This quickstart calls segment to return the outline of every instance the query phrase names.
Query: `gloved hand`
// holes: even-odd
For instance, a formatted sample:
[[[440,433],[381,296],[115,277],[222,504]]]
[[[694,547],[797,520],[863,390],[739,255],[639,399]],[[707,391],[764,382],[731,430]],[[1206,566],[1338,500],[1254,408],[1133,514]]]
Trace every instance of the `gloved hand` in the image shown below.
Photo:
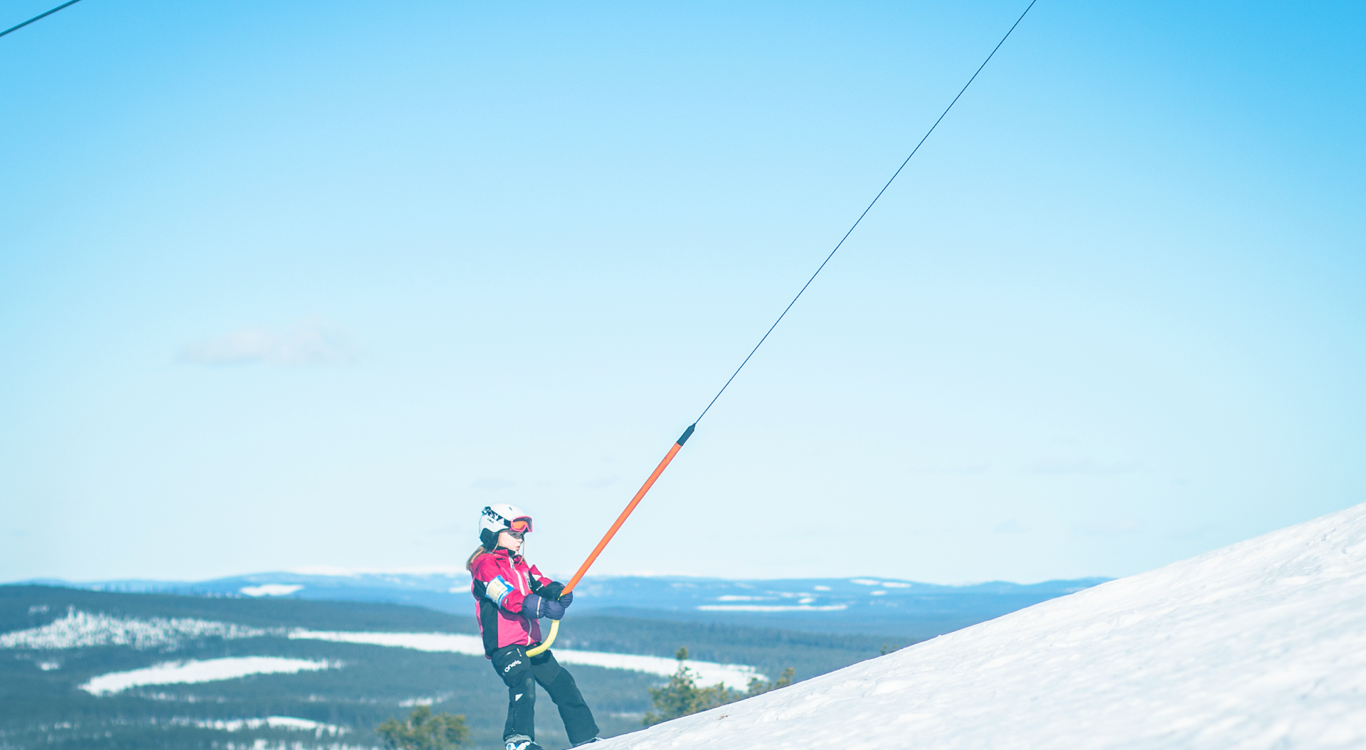
[[[564,606],[559,602],[545,598],[536,594],[529,594],[524,598],[520,614],[534,619],[538,619],[543,617],[555,620],[561,619],[565,612]]]
[[[564,592],[564,584],[559,582],[552,582],[540,588],[539,594],[545,598],[557,601],[566,607],[572,602],[573,596],[572,592]]]

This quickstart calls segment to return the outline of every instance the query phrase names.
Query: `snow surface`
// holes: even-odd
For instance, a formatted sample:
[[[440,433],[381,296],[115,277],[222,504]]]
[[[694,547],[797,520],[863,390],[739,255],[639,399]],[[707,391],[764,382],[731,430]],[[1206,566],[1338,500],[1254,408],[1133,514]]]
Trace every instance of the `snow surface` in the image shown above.
[[[1113,581],[745,701],[609,740],[603,750],[673,748],[931,748],[1125,748],[1366,748],[1366,508],[1365,504],[1137,576]]]
[[[216,637],[227,639],[249,638],[284,632],[188,618],[142,620],[70,611],[67,616],[41,627],[0,634],[0,648],[23,648],[45,650],[58,650],[87,647],[127,645],[142,650],[157,648],[174,649],[185,639]]]
[[[439,633],[354,632],[294,630],[289,633],[290,639],[305,639],[396,647],[432,652],[447,652],[478,656],[485,656],[481,636]],[[636,671],[665,676],[673,674],[678,668],[678,660],[660,657],[561,649],[551,649],[556,660],[564,664],[576,664]],[[687,660],[683,663],[697,675],[699,684],[710,686],[719,683],[731,688],[744,689],[752,678],[768,679],[751,666]]]
[[[80,687],[93,695],[99,696],[113,694],[136,686],[187,683],[198,683],[234,679],[256,674],[296,673],[302,671],[313,671],[341,666],[337,662],[303,660],[279,657],[248,656],[244,657],[231,657],[200,661],[170,662],[135,670],[111,673],[95,677]]]

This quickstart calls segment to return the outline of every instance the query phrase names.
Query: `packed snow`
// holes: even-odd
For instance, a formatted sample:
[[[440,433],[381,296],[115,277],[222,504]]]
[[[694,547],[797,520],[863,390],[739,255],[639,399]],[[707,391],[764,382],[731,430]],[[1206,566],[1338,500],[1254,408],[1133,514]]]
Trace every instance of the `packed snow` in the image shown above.
[[[442,633],[410,633],[294,630],[289,633],[290,639],[306,639],[407,648],[421,651],[457,653],[483,657],[485,652],[480,636]],[[557,661],[566,664],[576,664],[636,671],[665,676],[673,674],[678,668],[678,660],[660,657],[561,649],[554,649],[553,653]],[[731,688],[744,689],[752,678],[767,679],[752,666],[687,660],[683,663],[697,675],[699,684],[710,686],[719,683]]]
[[[1084,750],[1090,748],[1366,748],[1366,508],[1365,504],[1134,577],[1113,581],[736,704],[670,722],[608,741],[603,749],[734,748],[1010,748]]]
[[[80,612],[69,612],[67,616],[41,627],[0,634],[0,648],[22,648],[44,650],[57,650],[103,646],[131,646],[140,650],[155,649],[175,649],[183,640],[210,637],[230,639],[247,638],[282,632],[194,619],[160,619],[141,620]]]
[[[117,693],[133,687],[148,685],[199,683],[235,679],[258,674],[291,674],[303,671],[316,671],[340,666],[338,662],[316,661],[278,657],[247,656],[243,657],[230,657],[200,661],[170,662],[146,668],[100,675],[79,687],[97,697]]]

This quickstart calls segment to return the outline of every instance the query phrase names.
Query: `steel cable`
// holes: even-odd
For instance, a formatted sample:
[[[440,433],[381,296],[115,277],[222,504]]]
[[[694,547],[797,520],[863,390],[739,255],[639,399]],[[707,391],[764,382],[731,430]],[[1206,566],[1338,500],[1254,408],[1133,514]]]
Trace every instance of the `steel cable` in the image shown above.
[[[1004,43],[1038,0],[1031,0],[1029,5],[1010,28],[910,153],[882,188],[791,301],[694,422],[694,426],[706,414],[792,307],[848,238],[940,123],[975,79]]]

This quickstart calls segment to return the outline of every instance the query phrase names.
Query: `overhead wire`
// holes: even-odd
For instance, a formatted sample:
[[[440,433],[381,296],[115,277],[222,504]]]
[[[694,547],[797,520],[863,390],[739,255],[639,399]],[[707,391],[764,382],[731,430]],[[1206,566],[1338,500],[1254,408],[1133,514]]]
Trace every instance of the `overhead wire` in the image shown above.
[[[0,38],[13,32],[45,17],[53,14],[80,1],[81,0],[70,0],[65,3],[39,15],[10,28],[0,32]]]
[[[1027,7],[994,48],[889,179],[844,235],[771,326],[693,423],[694,427],[710,409],[755,353],[819,274],[893,182],[988,63],[1038,0],[1032,0]]]

